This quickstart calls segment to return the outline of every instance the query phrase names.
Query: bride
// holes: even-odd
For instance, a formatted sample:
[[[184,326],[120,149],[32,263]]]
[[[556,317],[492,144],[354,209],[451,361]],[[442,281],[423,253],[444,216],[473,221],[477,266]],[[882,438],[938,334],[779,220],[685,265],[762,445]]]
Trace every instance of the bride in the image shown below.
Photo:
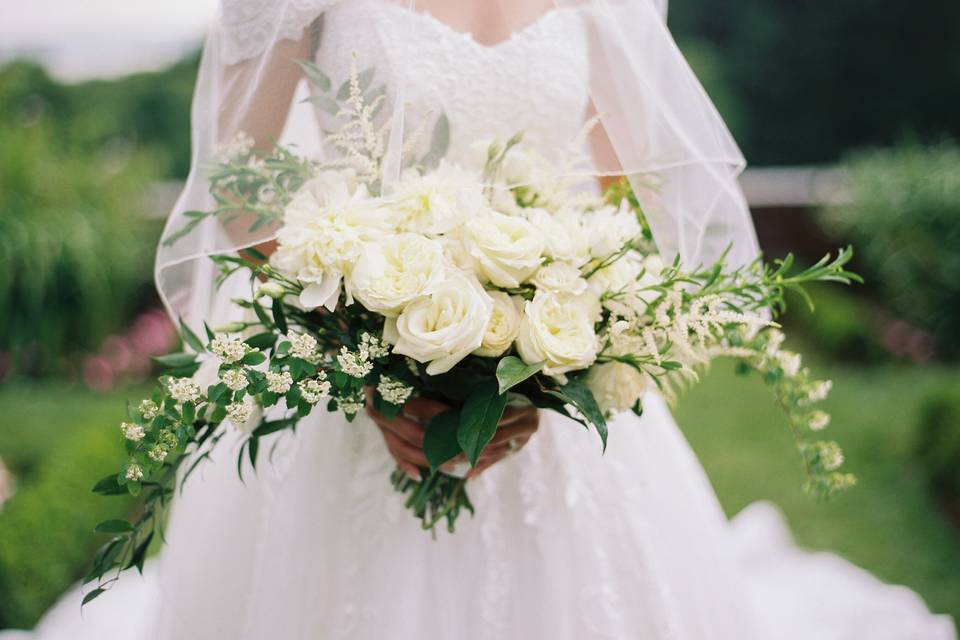
[[[519,411],[506,415],[497,439],[469,481],[477,516],[459,520],[457,532],[432,539],[407,512],[386,478],[396,465],[414,477],[423,465],[421,420],[437,408],[416,400],[393,422],[373,411],[351,424],[335,414],[312,415],[293,436],[279,436],[270,462],[239,483],[234,462],[240,435],[226,437],[176,502],[163,549],[140,579],[131,574],[80,613],[78,592],[71,593],[43,619],[32,638],[459,638],[801,639],[946,640],[956,637],[951,619],[930,614],[915,593],[882,583],[833,555],[797,551],[773,507],[755,504],[728,523],[702,470],[658,395],[648,395],[643,418],[623,414],[610,425],[611,446],[602,457],[589,433],[556,413]],[[696,265],[732,246],[731,261],[746,263],[758,253],[751,222],[735,178],[744,165],[739,151],[671,40],[655,0],[225,0],[206,46],[193,108],[194,169],[168,228],[179,228],[191,210],[210,208],[205,167],[239,132],[260,149],[279,141],[306,153],[331,154],[323,133],[334,128],[331,101],[355,68],[365,88],[387,97],[378,119],[389,129],[383,184],[399,173],[421,123],[447,117],[432,137],[451,161],[466,161],[481,141],[520,133],[548,157],[574,144],[587,121],[600,120],[582,145],[592,160],[569,170],[597,188],[616,175],[628,175],[643,199],[660,251]],[[212,226],[159,251],[157,281],[173,313],[195,320],[223,315],[234,289],[214,289],[207,255],[255,246],[270,251],[270,229],[251,231]]]

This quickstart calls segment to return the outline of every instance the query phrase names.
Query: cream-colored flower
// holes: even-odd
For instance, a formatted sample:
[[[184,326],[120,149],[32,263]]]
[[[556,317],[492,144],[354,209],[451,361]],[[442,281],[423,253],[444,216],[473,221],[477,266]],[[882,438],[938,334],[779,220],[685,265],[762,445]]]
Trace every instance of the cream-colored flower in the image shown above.
[[[492,291],[487,293],[493,301],[493,307],[490,319],[480,347],[473,352],[477,355],[487,357],[494,357],[499,356],[508,350],[518,335],[523,315],[523,308],[524,302],[522,298],[497,291]]]
[[[419,362],[428,363],[427,374],[434,375],[446,372],[470,353],[481,346],[492,313],[493,301],[473,276],[452,269],[440,285],[428,296],[424,296],[413,302],[395,319],[387,318],[384,329],[384,339],[395,345],[393,352],[411,357]]]
[[[585,382],[604,412],[620,411],[627,410],[634,406],[647,390],[648,384],[647,376],[638,371],[633,367],[624,363],[615,361],[595,365],[590,368]]]
[[[277,235],[278,248],[270,258],[271,265],[283,273],[300,281],[305,286],[299,300],[304,308],[311,309],[321,306],[334,309],[339,298],[342,278],[361,254],[364,243],[391,231],[395,217],[378,199],[371,198],[364,186],[352,187],[348,178],[337,179],[325,175],[322,190],[317,186],[318,178],[303,187],[284,210],[283,225]],[[333,175],[350,175],[340,172]]]
[[[413,233],[402,233],[365,244],[363,254],[354,266],[348,280],[348,288],[366,309],[394,318],[415,298],[429,294],[443,279],[445,270],[443,248],[438,242]]]
[[[620,250],[628,242],[634,240],[640,236],[642,231],[635,214],[625,202],[618,208],[611,206],[604,207],[592,213],[584,224],[588,234],[588,241],[591,254],[596,257],[603,258],[612,255]]]
[[[479,174],[447,163],[441,163],[437,168],[424,174],[414,171],[407,172],[390,196],[391,206],[400,216],[400,227],[404,230],[434,236],[449,232],[480,212],[485,203]]]
[[[569,371],[586,368],[596,360],[598,341],[589,312],[584,306],[545,292],[538,292],[532,301],[526,302],[525,313],[516,343],[522,360],[529,364],[545,362],[544,372],[549,375],[561,375]]]
[[[544,255],[558,261],[568,262],[579,267],[589,260],[590,256],[588,237],[581,223],[582,213],[574,208],[562,208],[554,214],[541,208],[524,209],[524,215],[541,233],[546,241]]]
[[[499,287],[516,287],[527,278],[534,273],[541,263],[545,242],[543,235],[530,223],[524,219],[489,211],[468,221],[464,226],[464,245],[477,264],[477,273]]]
[[[578,296],[587,290],[588,284],[577,267],[565,262],[553,262],[548,265],[539,268],[531,281],[539,290],[545,291],[564,296]]]

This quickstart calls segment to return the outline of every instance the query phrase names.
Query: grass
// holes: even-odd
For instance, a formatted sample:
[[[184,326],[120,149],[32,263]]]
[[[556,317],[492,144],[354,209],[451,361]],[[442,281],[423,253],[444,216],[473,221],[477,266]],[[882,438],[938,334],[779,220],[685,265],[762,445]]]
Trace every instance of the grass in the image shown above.
[[[757,379],[735,377],[729,363],[719,363],[703,382],[682,399],[676,417],[710,475],[726,512],[732,515],[756,499],[772,500],[784,510],[799,543],[809,548],[833,550],[885,580],[909,586],[921,594],[933,610],[960,617],[960,534],[935,507],[912,456],[918,405],[929,390],[960,382],[960,371],[849,367],[814,363],[819,374],[835,379],[835,389],[826,406],[835,419],[827,432],[845,447],[849,470],[859,475],[860,486],[827,504],[818,504],[800,491],[802,479],[792,441],[766,387]],[[18,584],[0,611],[0,625],[28,626],[83,569],[97,538],[90,532],[96,521],[115,514],[119,506],[87,493],[93,479],[122,455],[114,427],[124,417],[124,399],[139,397],[135,390],[96,396],[78,388],[59,385],[9,386],[0,393],[0,455],[18,476],[21,490],[0,514],[0,592]]]
[[[0,454],[17,478],[18,491],[0,512],[0,594],[0,627],[31,627],[39,617],[86,568],[94,550],[103,537],[92,533],[96,523],[130,508],[132,501],[123,497],[104,499],[89,492],[92,484],[122,461],[123,452],[116,427],[125,415],[125,394],[93,395],[83,389],[59,385],[27,386],[7,386],[0,395]]]
[[[950,382],[960,389],[960,372],[890,368],[865,369],[815,363],[812,368],[821,376],[834,379],[835,389],[823,407],[834,416],[826,436],[837,440],[845,449],[848,470],[859,476],[859,486],[823,505],[801,492],[802,478],[792,440],[768,390],[758,378],[746,379],[735,376],[730,363],[718,363],[702,383],[681,399],[676,418],[710,476],[726,512],[732,516],[752,501],[763,499],[775,502],[784,512],[799,543],[807,548],[832,550],[890,582],[907,585],[921,594],[934,611],[951,614],[960,620],[960,533],[937,508],[925,485],[922,471],[912,462],[919,403],[929,391]]]

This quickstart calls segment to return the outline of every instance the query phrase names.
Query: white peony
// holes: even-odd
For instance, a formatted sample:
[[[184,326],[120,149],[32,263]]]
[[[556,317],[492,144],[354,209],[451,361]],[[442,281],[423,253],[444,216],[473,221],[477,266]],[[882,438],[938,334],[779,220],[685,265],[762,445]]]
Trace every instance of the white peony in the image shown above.
[[[583,304],[544,292],[538,292],[532,301],[528,301],[525,306],[525,313],[517,340],[517,348],[522,359],[529,364],[544,362],[544,373],[559,376],[568,371],[586,368],[596,360],[598,342],[590,310]]]
[[[417,234],[402,233],[364,244],[363,253],[352,269],[348,279],[348,290],[369,310],[391,317],[400,313],[405,306],[418,297],[431,293],[444,277],[444,252],[440,243]]]
[[[334,309],[339,298],[342,277],[360,255],[365,241],[378,237],[391,230],[391,213],[376,199],[370,197],[365,187],[352,184],[350,172],[327,172],[304,185],[284,210],[283,225],[277,235],[278,248],[271,257],[270,264],[283,273],[300,281],[305,287],[299,301],[305,309],[311,309],[321,306]]]
[[[478,274],[498,287],[516,287],[536,271],[541,263],[545,242],[543,235],[529,222],[521,218],[509,216],[491,211],[470,220],[464,225],[464,245],[468,253],[474,258]]]
[[[400,216],[400,227],[405,230],[432,236],[444,234],[459,226],[465,221],[479,213],[486,205],[478,173],[442,162],[436,169],[423,175],[415,171],[406,172],[390,197],[393,207]]]
[[[625,244],[641,235],[642,231],[635,213],[627,206],[626,201],[618,208],[607,206],[592,213],[584,225],[588,234],[588,241],[591,254],[595,257],[604,258],[618,252]]]
[[[606,413],[613,411],[621,411],[630,409],[643,395],[647,389],[647,377],[628,364],[614,361],[596,365],[590,368],[586,378],[586,383],[602,410]]]
[[[498,357],[508,350],[518,335],[523,314],[524,299],[516,296],[512,296],[500,291],[487,292],[493,301],[492,313],[481,346],[473,352],[477,355],[487,357]]]
[[[428,363],[427,374],[434,375],[444,373],[469,354],[481,346],[492,313],[493,301],[474,277],[452,269],[430,295],[419,298],[406,307],[396,319],[387,319],[384,329],[384,338],[394,346],[393,352],[408,356],[419,362]]]
[[[547,291],[558,295],[573,296],[578,296],[586,291],[588,284],[577,267],[565,262],[553,262],[548,265],[541,267],[530,281],[540,290]]]

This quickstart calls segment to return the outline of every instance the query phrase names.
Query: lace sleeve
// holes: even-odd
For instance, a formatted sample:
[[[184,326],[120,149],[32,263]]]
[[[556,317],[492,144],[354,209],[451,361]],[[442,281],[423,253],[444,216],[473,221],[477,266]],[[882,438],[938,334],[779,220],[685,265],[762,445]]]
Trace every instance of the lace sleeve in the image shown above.
[[[219,31],[221,58],[226,64],[234,64],[260,55],[276,40],[298,40],[305,28],[330,6],[336,4],[339,0],[221,0],[219,19]]]

